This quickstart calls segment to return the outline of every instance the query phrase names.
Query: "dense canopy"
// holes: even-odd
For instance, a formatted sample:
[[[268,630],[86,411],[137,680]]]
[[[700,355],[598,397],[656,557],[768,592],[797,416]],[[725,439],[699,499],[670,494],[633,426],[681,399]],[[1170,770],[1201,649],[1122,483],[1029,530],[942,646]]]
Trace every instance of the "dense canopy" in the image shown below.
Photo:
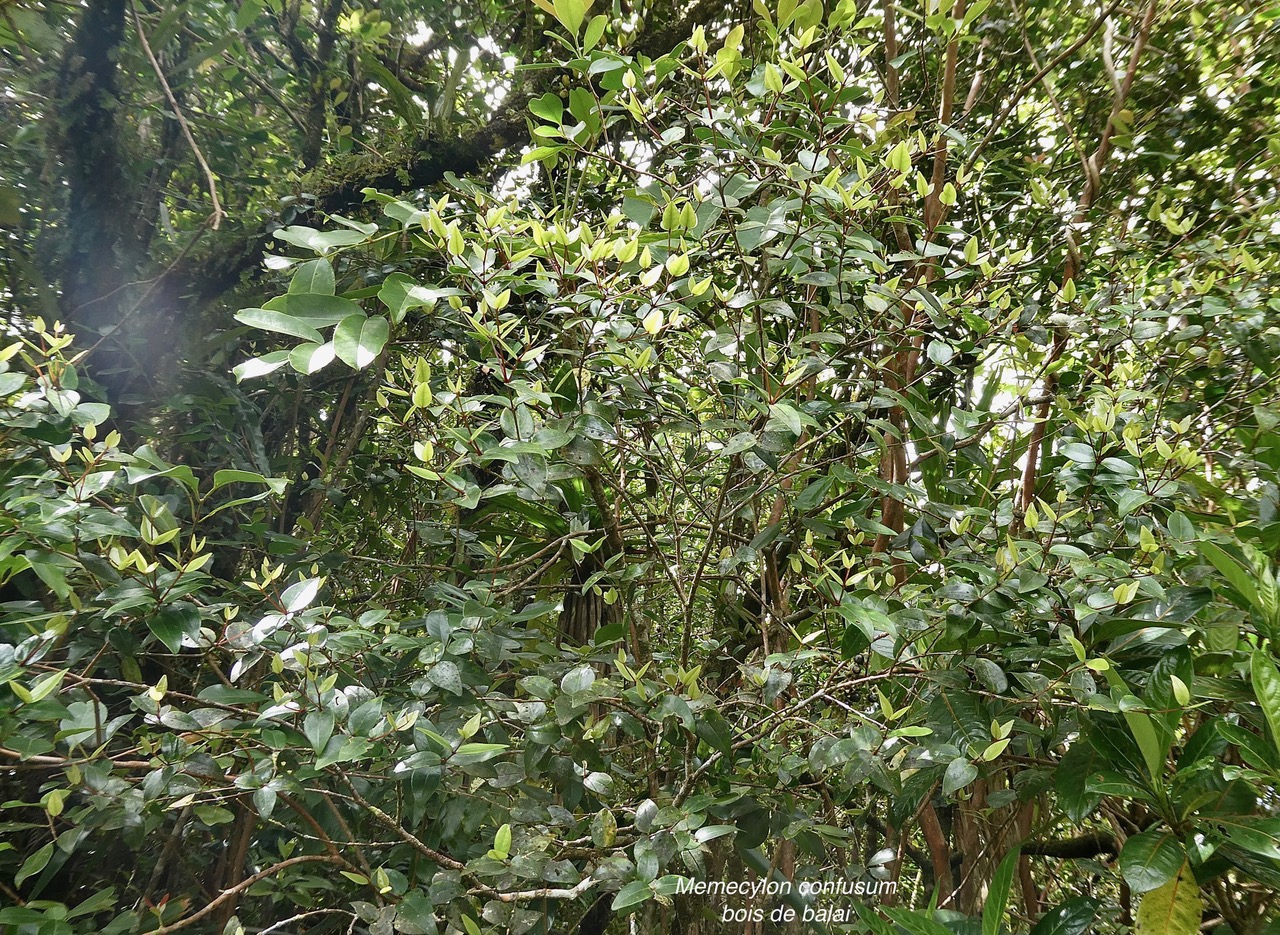
[[[577,935],[766,933],[1263,935],[1280,931],[1280,391],[1280,8],[1272,2],[782,0],[778,3],[368,0],[26,0],[0,5],[0,295],[0,922],[3,935],[162,934]]]

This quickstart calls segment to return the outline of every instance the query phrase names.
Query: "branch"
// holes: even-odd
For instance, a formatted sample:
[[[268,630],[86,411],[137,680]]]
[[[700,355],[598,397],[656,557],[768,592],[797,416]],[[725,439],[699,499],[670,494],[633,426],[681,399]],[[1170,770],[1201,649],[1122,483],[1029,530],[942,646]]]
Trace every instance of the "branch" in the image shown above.
[[[502,902],[522,902],[547,899],[574,900],[595,886],[598,881],[589,875],[572,888],[542,888],[524,891],[510,892],[495,891],[487,887],[479,888],[473,891],[475,894],[484,895]]]
[[[365,187],[398,193],[428,187],[442,181],[448,173],[460,176],[475,174],[503,152],[528,141],[527,107],[536,90],[529,83],[514,90],[484,126],[448,139],[418,138],[384,155],[344,156],[304,176],[299,189],[315,194],[317,208],[328,213],[340,213],[363,205]],[[211,300],[237,286],[246,272],[258,269],[270,243],[270,231],[242,228],[238,235],[201,263],[191,263],[168,289],[168,305]],[[696,26],[707,21],[724,7],[708,0],[698,0],[688,7],[684,16],[655,31],[642,33],[628,52],[653,58],[668,53],[685,40]]]
[[[1114,1],[1099,15],[1081,37],[1047,63],[1016,91],[970,155],[965,165],[966,172],[971,169],[1005,121],[1029,91],[1038,84],[1049,71],[1055,68],[1087,43],[1121,4],[1121,0]]]
[[[370,187],[386,191],[406,191],[429,186],[443,179],[448,172],[461,176],[475,172],[503,151],[527,140],[527,110],[530,100],[544,89],[541,82],[527,82],[514,90],[486,125],[468,135],[447,139],[420,138],[385,156],[356,157],[318,171],[303,183],[304,190],[315,193],[317,206],[329,213],[340,212],[364,202],[363,188]],[[682,18],[658,31],[641,35],[630,51],[649,57],[658,57],[671,51],[720,7],[708,0],[693,4]]]
[[[1066,840],[1033,841],[1024,843],[1021,851],[1024,855],[1048,857],[1060,859],[1086,859],[1103,855],[1114,855],[1119,852],[1115,836],[1105,832],[1097,832]]]
[[[220,895],[196,912],[169,925],[152,930],[150,935],[165,935],[189,927],[209,915],[225,902],[234,898],[254,884],[275,874],[287,867],[303,863],[336,863],[341,860],[329,855],[305,855],[287,859],[247,877],[235,886],[223,891]]]
[[[195,158],[205,177],[213,208],[211,226],[214,230],[218,229],[225,214],[220,203],[215,178],[204,156],[195,140],[189,125],[148,42],[136,5],[131,4],[130,9],[139,41],[156,75],[168,103]]]

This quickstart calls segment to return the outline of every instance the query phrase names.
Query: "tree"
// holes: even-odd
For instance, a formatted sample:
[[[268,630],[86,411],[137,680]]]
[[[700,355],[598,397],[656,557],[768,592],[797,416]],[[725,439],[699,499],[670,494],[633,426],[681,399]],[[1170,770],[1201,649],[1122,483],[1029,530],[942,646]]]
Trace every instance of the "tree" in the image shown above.
[[[9,109],[49,170],[15,172],[8,285],[17,312],[5,361],[4,604],[0,752],[13,816],[0,923],[24,931],[684,932],[803,931],[1261,932],[1271,927],[1280,875],[1277,497],[1275,141],[1275,15],[1245,6],[1097,8],[796,4],[593,11],[578,0],[476,11],[323,5],[91,5],[63,26],[50,6],[6,11],[14,66],[58,50],[59,65],[17,78]],[[123,153],[159,153],[144,181]]]

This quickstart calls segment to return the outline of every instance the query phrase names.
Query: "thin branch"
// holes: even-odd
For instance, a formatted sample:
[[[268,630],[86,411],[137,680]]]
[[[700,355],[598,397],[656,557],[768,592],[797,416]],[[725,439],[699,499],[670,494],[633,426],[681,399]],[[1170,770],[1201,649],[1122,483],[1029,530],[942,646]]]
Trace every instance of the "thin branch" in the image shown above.
[[[1096,19],[1079,39],[1053,58],[1014,93],[966,161],[965,170],[970,170],[1012,112],[1031,89],[1036,86],[1049,71],[1055,68],[1086,44],[1097,32],[1121,4],[1121,0],[1114,0]]]
[[[292,866],[304,863],[337,863],[341,860],[330,855],[305,855],[287,859],[247,877],[235,886],[223,891],[220,895],[196,912],[169,925],[152,930],[150,935],[165,935],[189,927],[212,913],[225,902],[234,898],[254,884]]]
[[[211,228],[217,230],[225,213],[222,208],[217,191],[216,180],[204,156],[195,140],[189,125],[172,91],[161,67],[148,42],[136,5],[131,4],[131,10],[139,41],[156,75],[172,111],[191,150],[205,177],[213,208]]]
[[[319,915],[338,914],[352,918],[356,918],[355,914],[347,910],[337,909],[318,909],[305,912],[286,918],[274,923],[269,926],[258,931],[256,935],[269,935],[292,923]]]

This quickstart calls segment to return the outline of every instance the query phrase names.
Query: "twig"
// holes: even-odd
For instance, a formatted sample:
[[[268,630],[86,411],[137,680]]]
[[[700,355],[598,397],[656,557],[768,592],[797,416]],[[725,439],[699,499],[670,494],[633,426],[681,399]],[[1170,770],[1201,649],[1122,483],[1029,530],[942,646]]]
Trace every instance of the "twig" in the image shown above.
[[[157,77],[166,98],[187,142],[205,177],[213,208],[211,228],[217,230],[225,213],[221,206],[214,176],[190,129],[189,125],[147,40],[141,19],[135,5],[130,6],[139,41]]]
[[[273,875],[286,868],[297,864],[318,862],[331,864],[339,861],[331,855],[305,855],[287,859],[247,877],[235,886],[223,891],[220,895],[196,912],[171,924],[152,930],[151,935],[165,935],[191,926],[215,911],[220,905],[233,898],[256,883]]]
[[[327,908],[307,911],[276,922],[265,928],[259,930],[257,935],[268,935],[289,924],[314,916],[328,914],[339,914],[354,918],[355,914],[347,910]]]
[[[1046,74],[1077,51],[1090,40],[1121,4],[1121,0],[1113,0],[1079,39],[1049,61],[1015,92],[982,139],[974,149],[965,164],[965,172],[969,171],[1003,124],[1028,92],[1039,83]]]

